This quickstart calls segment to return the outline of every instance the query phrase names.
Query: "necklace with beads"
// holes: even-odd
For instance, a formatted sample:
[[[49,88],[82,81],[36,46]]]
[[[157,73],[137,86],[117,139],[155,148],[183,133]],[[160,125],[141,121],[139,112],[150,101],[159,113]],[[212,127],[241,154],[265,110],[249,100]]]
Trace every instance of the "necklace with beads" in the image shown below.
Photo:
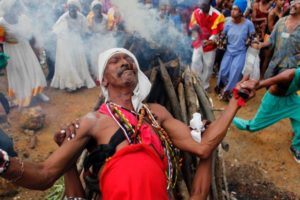
[[[140,136],[140,128],[142,125],[144,119],[148,119],[150,121],[151,125],[155,130],[155,132],[158,136],[167,158],[168,165],[166,170],[167,184],[167,189],[172,188],[175,186],[179,172],[180,166],[180,160],[178,159],[179,155],[179,150],[175,148],[167,133],[159,124],[156,120],[149,108],[144,104],[138,113],[129,110],[117,104],[111,102],[107,102],[106,105],[108,110],[113,118],[122,130],[129,144],[135,144],[142,143],[142,140]],[[128,110],[127,111],[138,117],[138,124],[134,128],[127,118],[120,109]]]

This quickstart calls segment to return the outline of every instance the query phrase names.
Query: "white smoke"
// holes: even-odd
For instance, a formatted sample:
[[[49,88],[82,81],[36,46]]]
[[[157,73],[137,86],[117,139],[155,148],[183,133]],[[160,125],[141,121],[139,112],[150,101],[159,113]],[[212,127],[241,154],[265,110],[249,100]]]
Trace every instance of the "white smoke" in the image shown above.
[[[148,41],[160,46],[166,47],[173,50],[174,52],[182,58],[190,57],[191,51],[190,40],[186,35],[176,29],[174,25],[170,21],[159,19],[159,11],[149,8],[136,0],[112,0],[113,3],[117,8],[120,12],[125,23],[126,30],[130,32],[135,32]]]

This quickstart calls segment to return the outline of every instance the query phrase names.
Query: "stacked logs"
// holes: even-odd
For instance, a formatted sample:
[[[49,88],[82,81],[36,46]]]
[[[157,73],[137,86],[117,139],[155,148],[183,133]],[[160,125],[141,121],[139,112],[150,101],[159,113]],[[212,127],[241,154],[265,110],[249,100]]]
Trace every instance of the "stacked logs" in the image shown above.
[[[165,106],[172,114],[177,119],[182,121],[188,125],[193,113],[200,112],[204,120],[214,121],[215,119],[210,101],[200,81],[190,70],[188,66],[180,67],[179,58],[165,63],[158,57],[159,66],[152,67],[152,69],[145,72],[152,84],[152,88],[149,97],[146,99],[147,103],[158,103]],[[197,164],[200,161],[193,155],[186,152],[182,152],[183,162],[182,169],[182,173],[176,186],[173,193],[175,199],[188,199],[191,191],[193,178],[196,170]],[[224,172],[222,159],[216,150],[213,154],[213,170],[210,198],[215,200],[228,199],[229,195],[228,194],[226,179]]]

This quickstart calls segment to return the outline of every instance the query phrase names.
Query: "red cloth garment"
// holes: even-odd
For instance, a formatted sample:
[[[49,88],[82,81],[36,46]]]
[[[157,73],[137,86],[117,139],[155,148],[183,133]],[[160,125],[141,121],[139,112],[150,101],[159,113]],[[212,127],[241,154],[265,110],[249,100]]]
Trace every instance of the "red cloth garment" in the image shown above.
[[[167,166],[167,158],[164,153],[164,151],[159,138],[152,128],[149,124],[143,123],[140,128],[140,133],[142,144],[133,144],[123,148],[115,153],[106,163],[100,175],[100,188],[103,200],[157,200],[168,200],[167,189],[167,182],[165,173]],[[132,125],[136,126],[138,122],[137,116],[128,110],[119,107],[119,109]],[[102,104],[98,112],[102,113],[111,116],[111,115],[106,104]]]
[[[102,193],[102,199],[105,200],[168,200],[167,189],[167,185],[164,164],[158,156],[149,145],[141,144],[135,144],[123,148],[117,152],[115,154],[105,165],[100,177],[100,189]]]
[[[195,9],[193,13],[192,14],[189,26],[191,30],[195,24],[199,25],[201,34],[200,32],[198,39],[192,43],[193,48],[198,48],[202,46],[202,42],[203,40],[207,40],[213,35],[217,35],[222,32],[222,31],[224,27],[225,18],[223,14],[222,14],[216,9],[212,7],[211,6],[208,15],[202,12],[203,11],[199,8]],[[208,45],[203,48],[204,53],[215,49],[217,45]]]
[[[143,144],[147,144],[149,145],[151,144],[160,155],[164,155],[164,150],[161,144],[161,142],[159,138],[152,128],[149,124],[143,123],[140,128],[140,134],[142,141]],[[138,120],[136,116],[128,110],[119,107],[120,111],[123,113],[130,123],[131,125],[136,126],[137,126]],[[111,117],[111,116],[106,105],[107,104],[102,104],[99,110],[99,112],[100,112],[107,115]]]

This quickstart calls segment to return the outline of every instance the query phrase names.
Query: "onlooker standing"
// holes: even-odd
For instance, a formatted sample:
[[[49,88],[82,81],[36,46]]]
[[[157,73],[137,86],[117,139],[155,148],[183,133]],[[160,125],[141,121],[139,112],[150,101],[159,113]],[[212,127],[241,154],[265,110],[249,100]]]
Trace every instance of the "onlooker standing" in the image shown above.
[[[274,76],[288,68],[294,68],[300,65],[300,0],[296,0],[291,3],[290,14],[286,17],[281,18],[277,23],[274,28],[268,41],[259,45],[262,48],[268,46],[270,46],[275,50],[264,77],[267,78]]]
[[[213,67],[215,59],[216,51],[216,47],[215,40],[217,35],[223,30],[224,24],[224,16],[217,10],[210,5],[210,0],[200,0],[199,8],[195,9],[192,15],[190,23],[190,29],[195,31],[193,33],[197,32],[197,36],[193,40],[192,45],[194,49],[192,59],[191,69],[198,75],[203,82],[205,90],[209,88],[209,82],[211,75],[213,71]]]
[[[88,65],[84,48],[82,38],[88,31],[86,18],[78,11],[80,8],[80,4],[78,0],[68,0],[68,11],[60,17],[52,29],[57,36],[56,62],[55,65],[55,73],[51,83],[52,87],[61,89],[65,89],[68,91],[75,91],[75,90],[85,86],[88,88],[91,88],[95,86],[95,84],[89,73]]]
[[[245,62],[247,48],[246,44],[249,37],[255,33],[255,29],[253,23],[249,20],[244,17],[243,14],[247,7],[247,0],[235,0],[231,12],[231,19],[225,22],[225,26],[223,32],[227,37],[227,47],[223,58],[221,64],[218,80],[218,88],[223,90],[221,96],[223,100],[229,101],[231,95],[231,91],[237,83],[242,77],[242,72]]]
[[[266,33],[264,37],[264,40],[268,40],[269,36],[278,20],[282,17],[283,17],[284,12],[283,11],[284,0],[275,0],[275,7],[269,12],[268,17]],[[261,76],[262,78],[267,68],[272,57],[273,51],[271,48],[267,48],[263,50],[263,54],[262,57],[263,57],[261,65]]]
[[[0,19],[0,26],[4,28],[5,32],[5,35],[3,43],[3,50],[10,58],[8,61],[7,69],[8,87],[8,96],[15,97],[15,103],[21,107],[28,106],[30,105],[32,96],[39,96],[42,100],[47,101],[50,99],[42,93],[43,88],[47,86],[45,77],[38,60],[31,47],[29,41],[32,37],[31,26],[30,19],[22,13],[23,7],[17,0],[2,0],[0,6],[0,7],[4,14]]]

